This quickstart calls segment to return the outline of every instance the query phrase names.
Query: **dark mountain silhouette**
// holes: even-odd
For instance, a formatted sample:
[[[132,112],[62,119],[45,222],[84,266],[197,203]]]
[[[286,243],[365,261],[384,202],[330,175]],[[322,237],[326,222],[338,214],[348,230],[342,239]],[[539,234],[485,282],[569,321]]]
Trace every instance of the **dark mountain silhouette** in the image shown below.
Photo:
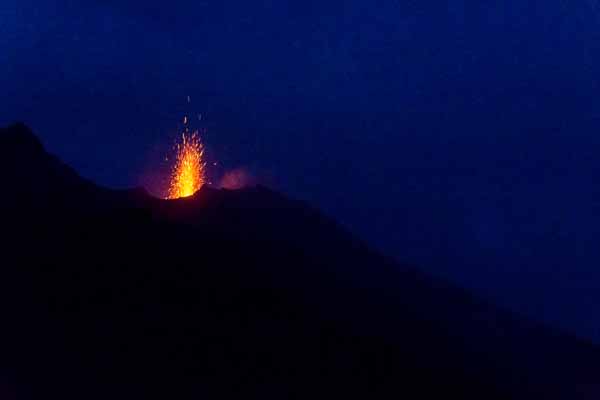
[[[169,201],[149,197],[144,190],[107,190],[84,179],[47,152],[26,126],[15,125],[0,131],[0,175],[4,190],[0,199],[3,233],[0,278],[1,327],[0,332],[0,398],[49,399],[231,399],[343,398],[594,399],[600,395],[600,351],[595,346],[510,314],[445,283],[422,275],[415,269],[399,265],[374,252],[334,222],[302,202],[292,201],[262,186],[233,191],[204,188],[191,198]]]

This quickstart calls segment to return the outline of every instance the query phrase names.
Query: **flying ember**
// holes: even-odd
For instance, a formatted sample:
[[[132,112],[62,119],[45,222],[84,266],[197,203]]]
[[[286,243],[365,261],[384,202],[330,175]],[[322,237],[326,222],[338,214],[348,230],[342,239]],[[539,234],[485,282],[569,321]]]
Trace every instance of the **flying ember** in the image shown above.
[[[176,157],[172,169],[167,197],[169,199],[174,199],[191,196],[201,188],[205,182],[205,163],[203,160],[204,148],[197,130],[190,135],[186,128],[186,132],[182,134],[181,142],[176,145]],[[185,122],[187,124],[187,117]]]

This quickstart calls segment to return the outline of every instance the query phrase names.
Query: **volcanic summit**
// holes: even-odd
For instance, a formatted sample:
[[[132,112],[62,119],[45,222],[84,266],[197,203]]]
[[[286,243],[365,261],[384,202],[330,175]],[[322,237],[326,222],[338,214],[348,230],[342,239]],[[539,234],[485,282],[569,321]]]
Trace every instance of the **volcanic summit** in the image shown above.
[[[0,297],[2,315],[0,371],[0,398],[39,399],[331,399],[450,398],[473,399],[588,399],[600,397],[600,351],[594,345],[498,309],[468,293],[379,254],[316,209],[260,186],[236,190],[215,189],[205,185],[195,195],[175,200],[154,199],[142,189],[110,190],[84,179],[45,150],[32,132],[23,123],[0,130],[0,173],[5,189],[0,199],[3,227]]]

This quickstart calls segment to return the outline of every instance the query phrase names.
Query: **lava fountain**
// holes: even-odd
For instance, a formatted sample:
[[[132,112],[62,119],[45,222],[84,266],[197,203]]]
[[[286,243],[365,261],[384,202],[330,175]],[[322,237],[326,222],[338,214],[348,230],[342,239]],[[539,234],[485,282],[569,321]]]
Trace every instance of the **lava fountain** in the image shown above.
[[[191,196],[199,190],[205,183],[205,162],[203,161],[204,151],[204,147],[197,131],[190,134],[186,128],[186,132],[182,134],[181,142],[177,143],[175,148],[176,156],[171,174],[169,187],[166,199],[174,199]],[[186,117],[185,123],[188,122]]]

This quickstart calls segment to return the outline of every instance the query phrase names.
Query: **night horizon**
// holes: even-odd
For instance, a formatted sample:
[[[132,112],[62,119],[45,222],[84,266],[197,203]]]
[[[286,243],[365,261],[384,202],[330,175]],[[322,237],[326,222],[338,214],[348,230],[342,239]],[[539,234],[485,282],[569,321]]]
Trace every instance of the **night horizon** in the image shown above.
[[[456,0],[439,3],[385,0],[375,5],[364,1],[294,2],[199,2],[190,0],[117,2],[92,0],[86,4],[69,1],[7,0],[0,8],[0,84],[5,94],[0,102],[0,129],[20,121],[28,127],[50,154],[96,185],[92,188],[129,189],[142,187],[156,199],[192,197],[190,209],[164,209],[149,199],[109,199],[118,210],[140,207],[139,218],[150,233],[158,230],[149,214],[184,236],[187,228],[178,218],[190,212],[190,226],[200,230],[218,223],[200,212],[205,202],[220,211],[234,204],[235,214],[217,214],[225,227],[237,218],[246,222],[236,234],[254,233],[261,249],[278,261],[277,245],[261,247],[278,234],[251,230],[262,222],[243,213],[264,213],[262,201],[282,208],[267,218],[269,224],[318,212],[324,219],[301,228],[304,235],[333,221],[365,247],[442,285],[448,285],[515,316],[600,347],[600,317],[595,316],[600,300],[600,156],[600,79],[600,4],[591,0],[571,5],[558,0],[475,2]],[[348,274],[374,283],[385,276],[349,261]],[[114,224],[124,231],[141,229],[136,216],[123,212],[128,223]],[[278,227],[282,242],[304,242],[300,234]],[[100,221],[114,210],[97,207],[90,221]],[[231,189],[239,195],[218,194],[220,188]],[[69,209],[61,202],[52,203],[62,212]],[[206,195],[191,196],[206,185]],[[102,222],[99,232],[111,232]],[[239,239],[240,252],[248,245]],[[44,166],[50,161],[34,160]]]

